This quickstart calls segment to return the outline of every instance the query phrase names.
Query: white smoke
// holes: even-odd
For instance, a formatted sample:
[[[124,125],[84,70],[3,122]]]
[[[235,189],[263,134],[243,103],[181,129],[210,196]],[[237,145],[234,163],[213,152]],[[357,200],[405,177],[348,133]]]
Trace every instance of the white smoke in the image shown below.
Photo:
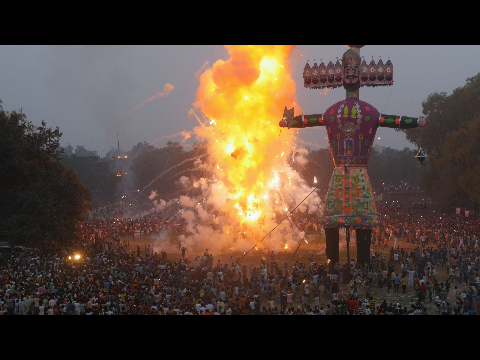
[[[151,195],[149,197],[150,200],[152,200],[157,196],[157,192],[153,190],[152,189]]]
[[[178,183],[184,190],[184,194],[172,200],[167,203],[163,200],[153,202],[158,209],[167,209],[173,205],[181,207],[172,217],[170,222],[178,222],[184,225],[184,232],[178,238],[179,247],[187,246],[192,251],[201,251],[206,248],[217,253],[232,251],[245,252],[251,250],[253,245],[261,241],[261,248],[277,251],[294,251],[299,242],[304,240],[305,233],[299,230],[289,218],[293,211],[301,216],[306,218],[310,215],[321,213],[322,202],[314,188],[309,187],[296,171],[290,167],[286,161],[281,170],[277,172],[276,179],[266,187],[266,206],[262,208],[262,213],[259,219],[252,222],[247,221],[242,222],[237,213],[233,210],[235,202],[229,189],[215,175],[217,168],[197,159],[196,166],[213,169],[213,175],[196,178],[184,176],[179,178]],[[306,150],[300,149],[296,158],[305,159]],[[168,242],[163,234],[159,241],[165,246]]]

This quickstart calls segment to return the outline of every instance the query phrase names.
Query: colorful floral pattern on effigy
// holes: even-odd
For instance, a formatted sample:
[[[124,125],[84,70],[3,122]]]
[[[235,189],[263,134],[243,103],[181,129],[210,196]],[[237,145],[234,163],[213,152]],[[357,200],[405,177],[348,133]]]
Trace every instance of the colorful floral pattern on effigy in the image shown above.
[[[326,127],[331,152],[334,160],[335,166],[350,166],[361,165],[366,166],[370,152],[372,148],[379,122],[380,115],[376,108],[369,104],[358,99],[346,99],[335,104],[326,110],[323,116],[323,121]]]
[[[374,198],[374,193],[371,187],[370,181],[365,167],[336,167],[333,172],[326,198],[324,211],[321,222],[324,227],[333,226],[347,226],[370,227],[379,225],[379,217],[377,213]]]

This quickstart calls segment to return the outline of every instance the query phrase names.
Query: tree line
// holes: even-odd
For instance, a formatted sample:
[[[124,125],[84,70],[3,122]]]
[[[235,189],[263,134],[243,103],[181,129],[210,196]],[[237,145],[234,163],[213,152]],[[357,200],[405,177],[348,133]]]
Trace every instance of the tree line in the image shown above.
[[[465,85],[457,88],[449,96],[444,92],[434,92],[422,103],[423,111],[428,123],[420,132],[410,131],[405,131],[408,140],[425,150],[427,157],[424,170],[421,177],[421,185],[425,190],[428,197],[432,200],[434,207],[440,210],[449,211],[456,207],[478,210],[480,200],[480,95],[480,73],[473,77],[468,78]]]

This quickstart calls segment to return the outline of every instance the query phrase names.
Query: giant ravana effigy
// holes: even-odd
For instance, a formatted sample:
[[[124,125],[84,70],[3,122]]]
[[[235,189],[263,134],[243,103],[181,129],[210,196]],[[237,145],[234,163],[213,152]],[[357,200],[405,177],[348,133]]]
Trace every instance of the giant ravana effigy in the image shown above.
[[[334,88],[343,86],[346,91],[346,99],[331,106],[322,114],[298,115],[294,117],[294,108],[290,109],[285,108],[284,116],[278,125],[289,128],[303,128],[325,126],[334,163],[334,168],[326,197],[321,223],[326,235],[326,255],[333,265],[339,262],[339,228],[346,227],[348,248],[350,229],[356,229],[357,259],[359,264],[369,263],[372,229],[380,225],[380,219],[375,205],[374,196],[367,171],[367,164],[378,127],[405,129],[423,127],[426,121],[422,118],[382,114],[372,105],[359,99],[359,88],[363,86],[393,86],[393,63],[389,60],[384,64],[381,59],[377,63],[373,60],[368,64],[360,59],[360,48],[365,45],[346,45],[350,48],[343,54],[342,61],[337,60],[336,64],[331,63],[311,66],[307,62],[303,73],[304,87],[311,89]]]

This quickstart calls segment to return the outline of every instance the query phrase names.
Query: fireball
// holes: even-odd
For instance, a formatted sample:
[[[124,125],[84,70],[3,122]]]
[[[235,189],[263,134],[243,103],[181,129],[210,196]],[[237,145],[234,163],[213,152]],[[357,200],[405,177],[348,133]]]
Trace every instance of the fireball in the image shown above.
[[[277,125],[283,116],[284,107],[295,107],[295,112],[301,112],[296,99],[296,86],[291,74],[288,58],[294,47],[290,45],[274,45],[262,46],[254,45],[236,46],[226,45],[230,59],[216,61],[211,68],[204,71],[199,79],[200,85],[196,93],[194,105],[207,120],[200,125],[193,130],[198,138],[207,142],[210,167],[214,173],[209,181],[216,185],[209,187],[204,207],[214,206],[224,227],[223,234],[240,234],[242,239],[253,242],[265,235],[264,224],[267,229],[272,229],[277,223],[276,215],[289,216],[288,211],[298,204],[307,189],[304,185],[298,186],[303,181],[288,165],[287,160],[294,146],[295,133],[283,130]],[[276,231],[287,231],[291,225],[285,224]]]
[[[278,45],[259,46],[247,45],[245,46],[226,46],[231,57],[228,61],[218,60],[211,69],[205,71],[200,78],[200,86],[196,94],[195,104],[210,121],[211,126],[197,127],[195,131],[199,137],[210,139],[210,155],[222,171],[216,174],[220,181],[230,189],[232,197],[236,199],[235,210],[242,222],[253,222],[258,220],[268,198],[264,194],[268,183],[278,179],[276,172],[284,166],[282,156],[291,151],[294,133],[280,132],[278,122],[282,117],[284,107],[297,106],[295,93],[296,87],[289,70],[287,58],[294,46]]]

